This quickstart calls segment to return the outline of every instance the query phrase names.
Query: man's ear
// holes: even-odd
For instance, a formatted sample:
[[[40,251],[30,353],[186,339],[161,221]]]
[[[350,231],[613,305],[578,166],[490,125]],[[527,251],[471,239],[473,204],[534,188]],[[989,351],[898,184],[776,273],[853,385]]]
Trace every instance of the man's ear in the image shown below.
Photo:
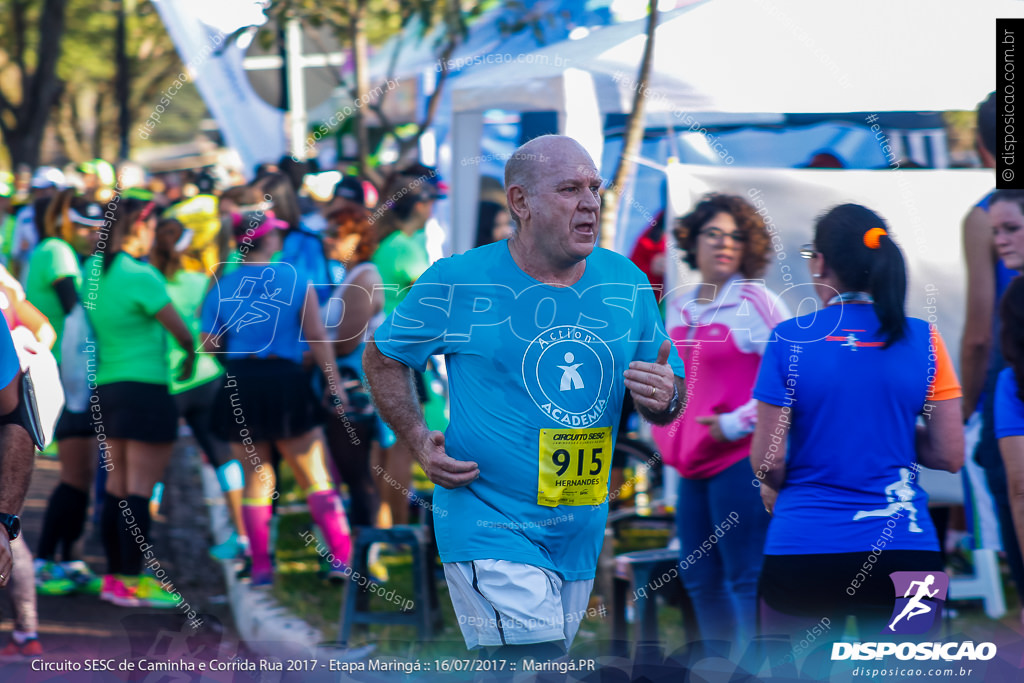
[[[529,215],[529,208],[526,194],[523,187],[519,185],[511,185],[506,194],[508,207],[509,211],[517,218],[518,225],[521,226]]]

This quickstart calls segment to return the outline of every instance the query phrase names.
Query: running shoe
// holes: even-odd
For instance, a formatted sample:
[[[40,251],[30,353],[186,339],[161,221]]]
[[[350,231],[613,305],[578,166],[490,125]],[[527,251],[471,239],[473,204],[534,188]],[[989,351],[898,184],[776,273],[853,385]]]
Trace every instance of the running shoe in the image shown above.
[[[75,585],[76,591],[83,594],[96,595],[101,592],[103,585],[103,579],[93,573],[84,561],[79,560],[62,563],[61,566],[67,578],[71,580]]]
[[[242,546],[239,542],[239,536],[234,530],[229,537],[224,541],[211,547],[209,553],[214,559],[223,561],[235,559],[241,555]]]
[[[381,553],[384,543],[374,543],[370,545],[368,555],[368,570],[372,578],[379,583],[386,583],[389,579],[389,575],[387,567],[381,559]]]
[[[43,654],[43,650],[39,642],[38,638],[31,638],[27,640],[23,644],[19,644],[12,638],[5,648],[0,651],[0,661],[17,661],[27,659],[40,658]]]
[[[250,578],[252,571],[251,572],[252,566],[251,557],[245,555],[237,566],[235,575],[237,580],[244,580]]]
[[[151,576],[145,575],[138,578],[138,589],[136,594],[141,606],[156,608],[175,608],[180,604],[181,600],[180,595],[177,599],[168,591],[164,587],[161,583]]]
[[[112,602],[112,600],[116,578],[112,575],[107,574],[102,577],[102,581],[101,590],[99,596],[100,600],[108,602]]]
[[[55,562],[36,559],[35,564],[35,581],[37,593],[44,595],[67,595],[75,591],[77,585],[66,574],[62,566]]]
[[[101,598],[116,605],[123,607],[136,607],[142,605],[138,596],[138,577],[121,577],[110,575],[104,578],[105,586],[101,593]]]
[[[274,582],[274,575],[271,571],[266,573],[252,573],[249,584],[251,588],[256,588],[260,589],[273,587]]]
[[[379,559],[377,561],[368,563],[368,570],[372,580],[380,584],[388,583],[389,577],[389,573],[386,565]]]
[[[335,585],[340,585],[351,576],[351,571],[346,571],[346,566],[344,565],[335,563],[335,564],[325,567],[325,577],[327,581]]]

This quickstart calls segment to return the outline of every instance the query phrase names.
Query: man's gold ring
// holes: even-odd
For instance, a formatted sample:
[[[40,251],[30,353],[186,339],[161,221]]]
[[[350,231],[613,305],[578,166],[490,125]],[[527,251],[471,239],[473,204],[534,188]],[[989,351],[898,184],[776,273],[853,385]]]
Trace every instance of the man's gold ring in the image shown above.
[[[651,389],[651,397],[653,397],[656,395],[657,389],[656,387],[652,386]]]

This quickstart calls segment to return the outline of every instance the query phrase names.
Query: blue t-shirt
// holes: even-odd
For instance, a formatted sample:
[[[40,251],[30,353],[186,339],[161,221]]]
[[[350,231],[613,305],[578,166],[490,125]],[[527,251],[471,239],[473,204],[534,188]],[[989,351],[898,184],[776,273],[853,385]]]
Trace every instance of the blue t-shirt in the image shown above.
[[[0,334],[0,388],[3,388],[10,384],[17,374],[20,369],[20,363],[13,342],[10,331],[6,324],[0,325],[4,329]]]
[[[285,235],[281,251],[276,256],[275,260],[293,266],[296,272],[307,282],[314,284],[318,300],[321,306],[325,305],[333,289],[331,285],[333,280],[320,236],[301,226],[297,228],[289,230]]]
[[[375,332],[375,341],[383,354],[422,371],[430,355],[445,353],[450,383],[450,424],[445,434],[446,453],[456,459],[477,461],[481,476],[469,485],[451,490],[435,486],[433,515],[442,562],[500,559],[547,568],[569,581],[594,578],[607,516],[607,477],[625,389],[622,374],[632,360],[655,362],[661,342],[667,338],[647,277],[626,258],[598,247],[587,259],[584,274],[573,287],[546,286],[525,273],[515,264],[505,240],[436,262],[418,280],[403,301]],[[554,466],[562,484],[587,487],[599,499],[591,505],[583,496],[553,505],[542,482]],[[669,360],[676,376],[684,376],[683,364],[673,348]],[[580,447],[579,439],[597,439],[601,448]]]
[[[303,346],[301,328],[302,313],[305,295],[305,283],[298,280],[295,268],[285,263],[240,264],[234,271],[220,279],[207,295],[203,303],[201,314],[202,331],[220,338],[222,351],[228,360],[238,356],[279,357],[301,363]]]
[[[998,377],[995,395],[995,432],[997,440],[1006,437],[1024,435],[1024,404],[1018,396],[1018,387],[1012,366],[1001,371]]]
[[[765,555],[789,555],[870,551],[873,547],[910,550],[938,550],[936,536],[928,511],[928,496],[918,484],[915,438],[916,422],[927,399],[940,400],[959,396],[959,387],[942,339],[923,320],[908,318],[908,335],[885,350],[873,306],[862,304],[831,305],[815,313],[780,323],[767,346],[753,394],[760,402],[791,408],[785,480],[778,497],[766,540]]]

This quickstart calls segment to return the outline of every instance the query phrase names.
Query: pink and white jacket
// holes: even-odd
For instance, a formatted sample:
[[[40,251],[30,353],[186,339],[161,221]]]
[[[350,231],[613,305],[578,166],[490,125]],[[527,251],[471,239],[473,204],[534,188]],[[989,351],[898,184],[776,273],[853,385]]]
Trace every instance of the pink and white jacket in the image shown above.
[[[786,305],[759,280],[745,280],[736,274],[722,286],[713,300],[698,299],[699,286],[671,298],[666,306],[666,328],[686,366],[687,406],[681,415],[669,425],[653,428],[653,434],[664,462],[676,468],[685,477],[693,479],[711,478],[749,455],[751,435],[756,425],[756,401],[751,395],[765,346],[774,327],[792,315]],[[707,425],[698,424],[695,419],[718,414],[722,430],[729,441],[719,442],[714,440]]]

